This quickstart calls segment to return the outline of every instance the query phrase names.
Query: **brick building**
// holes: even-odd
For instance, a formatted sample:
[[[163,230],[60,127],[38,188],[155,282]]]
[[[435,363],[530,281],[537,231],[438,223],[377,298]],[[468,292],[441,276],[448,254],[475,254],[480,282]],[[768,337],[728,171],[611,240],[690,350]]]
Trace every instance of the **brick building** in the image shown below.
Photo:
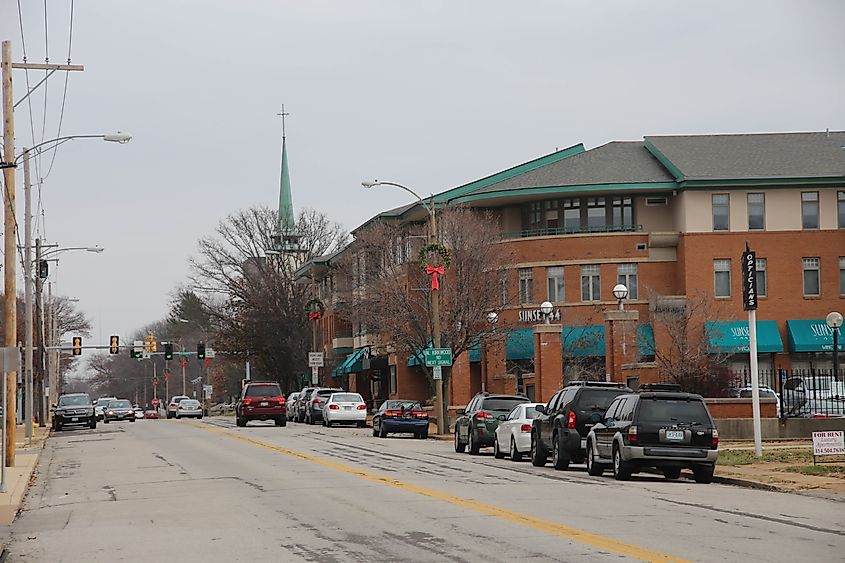
[[[656,378],[654,355],[668,343],[668,335],[654,323],[654,309],[699,300],[708,304],[703,330],[712,352],[726,355],[732,369],[748,366],[748,324],[742,305],[739,257],[747,242],[757,254],[759,360],[761,369],[832,367],[832,334],[823,321],[828,313],[845,307],[845,132],[680,136],[646,136],[642,141],[614,142],[589,150],[578,144],[435,195],[437,206],[466,205],[493,212],[501,231],[501,245],[519,258],[502,277],[500,316],[507,335],[456,358],[451,380],[451,405],[462,405],[480,389],[502,392],[521,391],[541,401],[566,380],[589,375],[634,382]],[[429,388],[418,360],[391,353],[390,344],[335,318],[331,304],[338,281],[333,276],[332,257],[317,259],[300,270],[327,304],[327,313],[320,322],[321,343],[333,363],[324,372],[325,383],[342,383],[376,399],[391,397],[426,399]],[[421,222],[428,216],[422,205],[412,204],[383,213],[373,219]],[[552,334],[535,334],[540,303],[547,300],[554,304]],[[630,288],[623,317],[611,312],[618,307],[611,290],[619,282]],[[534,347],[551,345],[560,340],[560,361],[534,357]]]

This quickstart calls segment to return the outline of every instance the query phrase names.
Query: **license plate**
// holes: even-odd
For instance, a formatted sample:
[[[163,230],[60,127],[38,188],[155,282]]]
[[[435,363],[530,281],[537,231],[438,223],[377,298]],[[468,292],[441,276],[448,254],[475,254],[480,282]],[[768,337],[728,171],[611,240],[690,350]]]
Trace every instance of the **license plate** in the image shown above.
[[[262,401],[261,403],[260,401],[260,406],[264,407],[268,406],[269,403],[266,401]]]
[[[350,406],[343,406],[344,410],[352,410],[352,407]]]
[[[667,440],[674,440],[679,441],[684,439],[684,431],[680,430],[667,430],[665,434]]]
[[[71,420],[73,422],[77,422],[79,420],[78,417],[72,417]]]

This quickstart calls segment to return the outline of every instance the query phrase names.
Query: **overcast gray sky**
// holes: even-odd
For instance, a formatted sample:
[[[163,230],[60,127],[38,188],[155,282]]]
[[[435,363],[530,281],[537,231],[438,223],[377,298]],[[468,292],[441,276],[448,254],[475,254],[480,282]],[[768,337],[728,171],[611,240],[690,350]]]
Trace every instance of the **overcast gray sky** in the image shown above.
[[[90,140],[63,144],[41,192],[45,220],[40,234],[63,246],[103,245],[104,254],[65,253],[54,279],[57,293],[74,297],[94,322],[93,341],[106,344],[110,333],[124,335],[166,315],[170,291],[186,280],[188,259],[221,218],[242,207],[277,204],[280,157],[280,103],[288,109],[288,146],[295,208],[315,207],[351,229],[381,210],[409,202],[401,190],[363,191],[360,180],[374,177],[405,183],[426,196],[581,141],[589,148],[614,140],[633,140],[648,134],[790,131],[845,129],[845,3],[838,1],[621,1],[617,2],[389,1],[75,0],[71,59],[86,69],[69,77],[62,134],[128,131],[135,138],[125,147]],[[29,62],[63,62],[67,57],[70,1],[48,0],[46,46],[44,2],[21,0],[25,45]],[[44,136],[44,89],[32,96],[35,141],[56,136],[64,79],[57,73],[48,83]],[[0,0],[0,39],[12,39],[15,61],[24,57],[17,1]],[[29,108],[22,104],[16,113],[18,148],[32,141]],[[25,75],[15,70],[16,99],[25,92]],[[18,222],[23,225],[22,177],[19,173]],[[33,84],[44,74],[29,73]],[[44,177],[50,158],[41,160]]]

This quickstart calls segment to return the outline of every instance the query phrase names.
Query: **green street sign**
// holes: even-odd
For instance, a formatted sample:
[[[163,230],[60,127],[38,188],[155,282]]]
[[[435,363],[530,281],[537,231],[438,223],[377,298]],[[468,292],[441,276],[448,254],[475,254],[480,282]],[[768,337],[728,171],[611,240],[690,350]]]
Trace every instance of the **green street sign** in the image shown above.
[[[448,366],[452,366],[452,350],[449,348],[430,348],[423,350],[424,359],[426,367]]]

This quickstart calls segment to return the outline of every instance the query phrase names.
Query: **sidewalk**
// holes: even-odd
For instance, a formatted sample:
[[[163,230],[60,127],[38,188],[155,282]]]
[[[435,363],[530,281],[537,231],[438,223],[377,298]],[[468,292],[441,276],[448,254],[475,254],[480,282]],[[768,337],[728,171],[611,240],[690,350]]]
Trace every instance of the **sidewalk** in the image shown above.
[[[26,445],[25,429],[23,425],[19,425],[16,430],[16,445],[15,466],[6,468],[6,493],[0,493],[0,526],[7,526],[13,522],[21,506],[42,450],[49,432],[49,427],[39,428],[36,424],[33,429],[32,444]]]

